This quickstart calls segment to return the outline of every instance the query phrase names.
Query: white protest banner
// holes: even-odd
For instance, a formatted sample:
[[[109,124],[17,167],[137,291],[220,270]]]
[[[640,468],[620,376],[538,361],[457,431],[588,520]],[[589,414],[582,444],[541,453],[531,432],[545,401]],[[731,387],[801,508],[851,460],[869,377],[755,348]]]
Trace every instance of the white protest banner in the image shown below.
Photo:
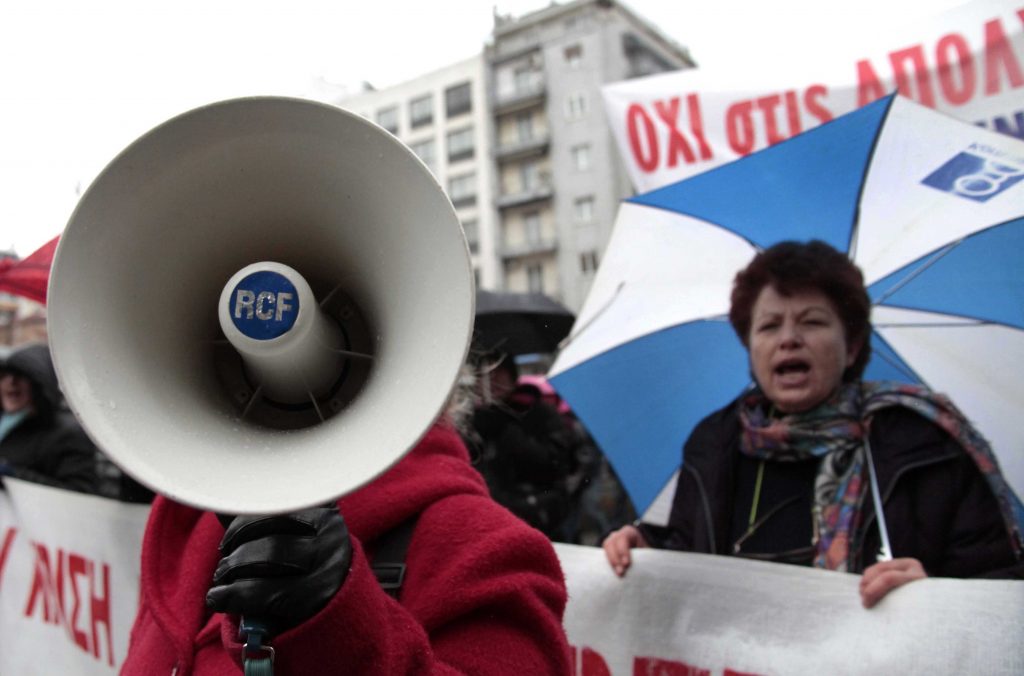
[[[741,674],[1024,674],[1024,581],[926,579],[898,588],[872,610],[861,608],[856,575],[726,557],[653,550],[634,550],[634,563],[622,580],[613,574],[600,549],[568,545],[556,545],[568,584],[570,601],[565,623],[580,676],[737,676]]]
[[[896,91],[924,105],[961,119],[1024,139],[1024,4],[1017,0],[977,0],[909,27],[886,27],[882,16],[876,33],[856,36],[856,47],[793,45],[800,58],[790,63],[758,63],[756,50],[738,44],[735,64],[703,67],[612,84],[602,89],[606,112],[621,155],[638,193],[666,185],[772,145]],[[835,43],[851,42],[838,25],[832,28]]]
[[[128,504],[5,478],[5,491],[0,490],[0,674],[20,676],[66,674],[86,676],[116,674],[126,654],[129,633],[138,605],[140,543],[149,507]]]
[[[922,580],[897,590],[872,611],[859,607],[857,576],[722,557],[649,550],[636,550],[634,566],[623,580],[613,575],[600,548],[556,544],[570,595],[564,623],[575,654],[575,674],[582,676],[707,676],[751,674],[887,673],[1024,673],[1024,581]],[[138,598],[139,553],[148,508],[6,479],[6,491],[0,491],[0,674],[24,676],[60,674],[115,675],[124,659]]]

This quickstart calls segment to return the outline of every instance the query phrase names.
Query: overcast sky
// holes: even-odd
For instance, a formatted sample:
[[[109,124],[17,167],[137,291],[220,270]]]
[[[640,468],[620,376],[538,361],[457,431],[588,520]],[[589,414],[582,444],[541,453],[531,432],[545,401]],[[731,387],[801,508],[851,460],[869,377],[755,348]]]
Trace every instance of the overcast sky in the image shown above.
[[[2,3],[0,18],[0,250],[12,248],[23,257],[62,230],[80,193],[113,156],[138,136],[173,115],[205,103],[241,95],[276,94],[323,98],[322,81],[353,85],[365,80],[380,88],[477,54],[493,27],[492,11],[517,16],[550,4],[545,0],[436,0],[432,2],[317,0],[177,0],[155,3],[142,0],[35,0]],[[711,68],[754,53],[764,60],[774,53],[799,53],[804,45],[858,39],[883,23],[900,23],[965,2],[958,0],[628,0],[624,3],[691,51],[702,67]]]

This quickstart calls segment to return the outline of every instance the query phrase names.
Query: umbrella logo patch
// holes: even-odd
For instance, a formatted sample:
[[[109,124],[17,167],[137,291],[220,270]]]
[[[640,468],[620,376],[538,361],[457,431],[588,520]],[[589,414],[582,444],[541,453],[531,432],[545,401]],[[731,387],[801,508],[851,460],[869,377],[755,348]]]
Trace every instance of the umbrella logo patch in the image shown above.
[[[979,202],[985,202],[1024,179],[1024,165],[991,151],[987,152],[985,147],[974,144],[967,150],[959,153],[924,179],[922,183],[931,187]]]

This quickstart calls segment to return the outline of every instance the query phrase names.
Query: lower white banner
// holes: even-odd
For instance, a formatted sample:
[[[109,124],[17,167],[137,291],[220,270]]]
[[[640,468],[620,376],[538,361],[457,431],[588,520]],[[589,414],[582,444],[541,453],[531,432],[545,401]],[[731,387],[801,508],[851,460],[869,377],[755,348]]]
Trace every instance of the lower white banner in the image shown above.
[[[587,676],[682,676],[766,674],[1024,674],[1024,581],[925,579],[897,589],[870,611],[860,606],[857,575],[719,556],[636,549],[633,564],[623,579],[615,577],[599,549],[567,545],[557,545],[571,597],[565,625],[576,656],[576,674]]]
[[[4,478],[5,491],[0,490],[0,675],[9,676],[66,674],[87,676],[116,674],[126,652],[129,633],[138,604],[141,539],[149,508]]]
[[[575,653],[575,674],[583,676],[678,676],[758,674],[959,673],[1024,674],[1024,581],[927,579],[897,590],[872,611],[859,604],[857,576],[728,558],[650,550],[637,550],[633,567],[622,580],[613,575],[599,548],[556,544],[571,596],[564,623]],[[148,508],[53,489],[8,479],[0,496],[0,675],[116,674],[123,659],[138,599],[139,551]]]

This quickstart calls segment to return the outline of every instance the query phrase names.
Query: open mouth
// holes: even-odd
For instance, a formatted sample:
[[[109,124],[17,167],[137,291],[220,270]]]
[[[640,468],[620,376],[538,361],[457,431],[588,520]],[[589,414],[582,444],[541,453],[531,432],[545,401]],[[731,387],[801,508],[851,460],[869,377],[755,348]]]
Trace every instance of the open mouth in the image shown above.
[[[806,374],[810,369],[810,365],[807,361],[800,359],[788,359],[779,363],[774,367],[773,372],[777,375],[782,376]]]

